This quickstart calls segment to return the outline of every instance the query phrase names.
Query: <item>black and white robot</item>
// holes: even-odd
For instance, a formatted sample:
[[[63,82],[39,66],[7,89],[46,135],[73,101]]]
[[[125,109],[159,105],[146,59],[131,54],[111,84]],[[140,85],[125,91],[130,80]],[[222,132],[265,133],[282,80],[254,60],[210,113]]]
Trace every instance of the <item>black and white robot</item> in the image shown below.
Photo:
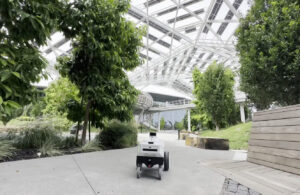
[[[140,143],[138,147],[138,152],[136,160],[137,172],[137,178],[141,178],[142,169],[146,167],[147,168],[151,168],[157,165],[158,165],[158,169],[154,169],[152,170],[157,170],[158,174],[158,179],[161,180],[162,170],[162,166],[164,171],[168,171],[169,169],[169,152],[165,151],[164,150],[164,143],[158,138],[154,132],[150,132],[150,135],[148,140]]]

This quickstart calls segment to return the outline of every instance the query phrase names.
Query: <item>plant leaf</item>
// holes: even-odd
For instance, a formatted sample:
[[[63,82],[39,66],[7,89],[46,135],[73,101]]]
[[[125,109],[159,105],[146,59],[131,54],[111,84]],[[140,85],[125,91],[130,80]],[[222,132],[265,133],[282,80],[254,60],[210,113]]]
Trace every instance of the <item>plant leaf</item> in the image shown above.
[[[8,99],[7,104],[10,105],[12,107],[16,108],[20,108],[21,106],[16,102],[9,100]]]
[[[6,71],[2,71],[0,74],[1,78],[1,82],[5,81],[6,80],[10,77],[11,73],[12,72]]]
[[[21,79],[21,77],[20,73],[16,72],[12,72],[13,75],[20,79]]]

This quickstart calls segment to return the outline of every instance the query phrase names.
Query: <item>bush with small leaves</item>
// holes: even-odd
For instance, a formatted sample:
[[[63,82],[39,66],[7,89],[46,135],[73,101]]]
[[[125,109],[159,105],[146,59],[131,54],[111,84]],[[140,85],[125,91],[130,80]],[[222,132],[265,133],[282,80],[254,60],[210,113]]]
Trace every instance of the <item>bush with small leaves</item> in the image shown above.
[[[100,134],[99,139],[101,144],[106,148],[111,148],[115,149],[120,148],[124,148],[129,147],[136,146],[137,142],[137,129],[136,125],[132,122],[121,122],[117,120],[113,120],[108,123],[108,124],[103,130]]]

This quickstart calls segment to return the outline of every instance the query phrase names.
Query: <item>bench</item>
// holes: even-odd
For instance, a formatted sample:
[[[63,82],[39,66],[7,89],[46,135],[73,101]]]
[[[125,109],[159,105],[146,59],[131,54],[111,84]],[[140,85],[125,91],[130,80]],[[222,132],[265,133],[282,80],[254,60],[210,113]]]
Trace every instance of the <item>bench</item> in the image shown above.
[[[256,112],[254,115],[249,142],[247,161],[221,162],[204,162],[201,164],[208,166],[226,177],[231,179],[251,189],[262,194],[287,194],[300,195],[300,104],[298,105],[290,106],[272,110]]]

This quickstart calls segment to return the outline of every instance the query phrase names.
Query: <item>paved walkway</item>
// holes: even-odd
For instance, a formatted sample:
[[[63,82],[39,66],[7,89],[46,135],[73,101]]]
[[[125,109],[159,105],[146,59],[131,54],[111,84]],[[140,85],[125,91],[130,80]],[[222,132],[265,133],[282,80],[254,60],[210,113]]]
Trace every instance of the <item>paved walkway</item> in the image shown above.
[[[0,163],[0,195],[20,194],[33,195],[47,194],[60,195],[64,194],[81,195],[97,194],[106,195],[114,194],[121,195],[145,195],[149,194],[153,195],[183,195],[201,195],[219,194],[221,190],[225,178],[206,167],[201,165],[201,162],[215,160],[230,160],[234,158],[236,152],[230,151],[218,151],[206,150],[185,146],[183,141],[176,140],[177,135],[171,134],[160,134],[159,137],[165,141],[166,148],[170,153],[170,171],[164,172],[161,181],[157,180],[151,172],[147,172],[139,179],[136,178],[135,164],[136,148],[104,151],[56,157],[20,161],[4,163]],[[143,134],[138,136],[140,140],[146,138],[148,135]]]

